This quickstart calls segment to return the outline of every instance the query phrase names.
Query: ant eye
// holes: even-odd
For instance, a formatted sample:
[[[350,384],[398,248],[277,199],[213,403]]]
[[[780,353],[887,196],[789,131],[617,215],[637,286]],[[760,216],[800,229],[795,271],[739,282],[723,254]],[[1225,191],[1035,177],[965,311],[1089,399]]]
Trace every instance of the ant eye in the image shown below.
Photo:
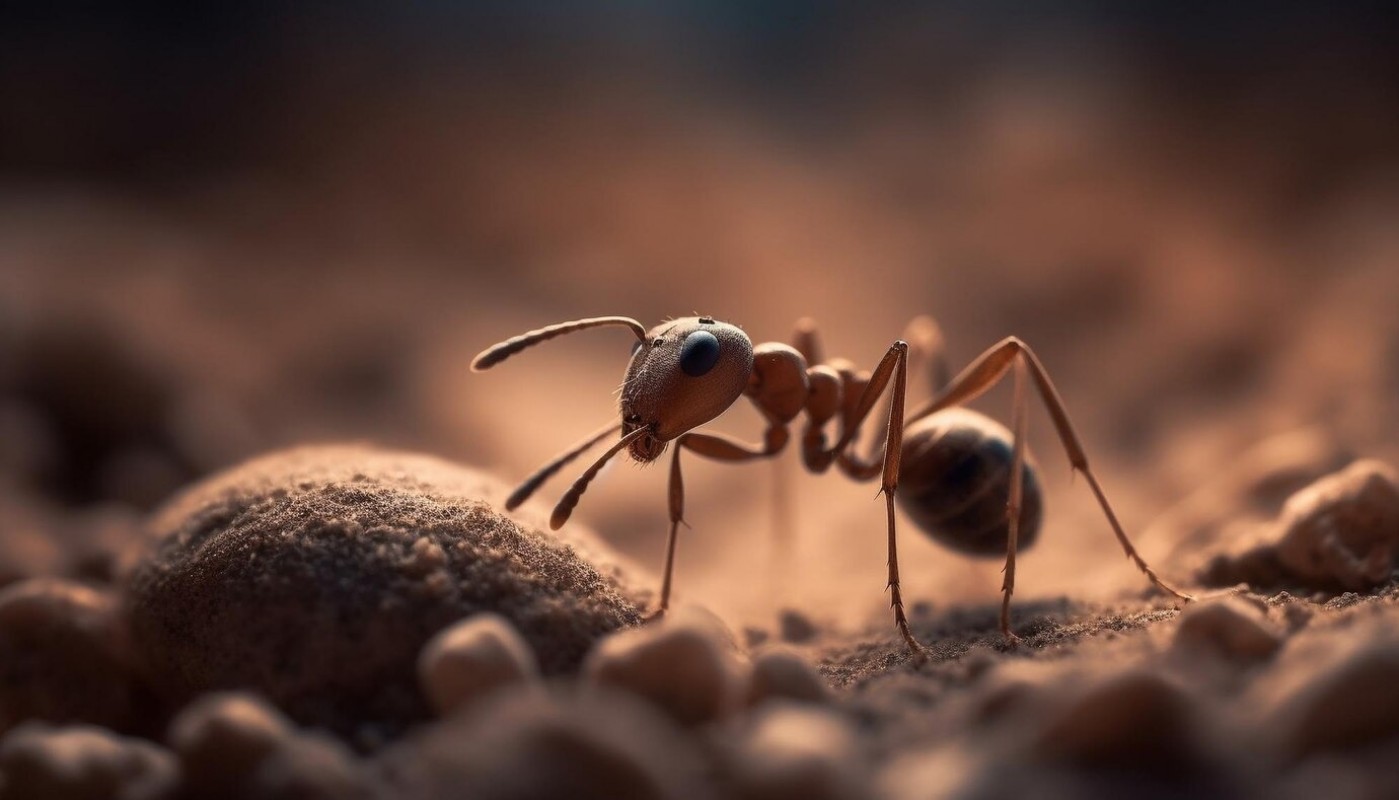
[[[706,331],[696,331],[685,337],[680,354],[680,367],[685,374],[692,377],[700,377],[710,371],[718,360],[720,353],[720,343],[714,335]]]

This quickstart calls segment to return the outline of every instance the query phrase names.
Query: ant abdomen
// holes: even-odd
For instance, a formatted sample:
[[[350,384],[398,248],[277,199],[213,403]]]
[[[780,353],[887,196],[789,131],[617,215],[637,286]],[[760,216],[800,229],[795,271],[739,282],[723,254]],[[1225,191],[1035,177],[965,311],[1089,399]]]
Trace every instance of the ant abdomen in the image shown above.
[[[965,554],[977,556],[1005,556],[1008,538],[1007,505],[1013,447],[1010,430],[986,416],[961,407],[939,411],[910,425],[904,432],[899,485],[895,496],[903,510],[921,529],[941,544]],[[1023,508],[1017,546],[1022,550],[1036,541],[1043,513],[1043,498],[1035,472],[1027,456],[1023,469]]]

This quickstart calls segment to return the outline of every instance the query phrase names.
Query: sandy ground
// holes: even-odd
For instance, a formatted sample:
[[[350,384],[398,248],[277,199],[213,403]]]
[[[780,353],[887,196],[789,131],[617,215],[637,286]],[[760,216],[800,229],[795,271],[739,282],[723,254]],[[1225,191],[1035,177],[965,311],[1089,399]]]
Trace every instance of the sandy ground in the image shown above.
[[[1364,92],[1328,99],[1324,132],[1275,97],[1226,134],[1145,101],[1132,82],[1088,69],[1057,81],[1009,73],[933,119],[872,101],[829,137],[802,137],[729,104],[679,109],[645,81],[620,86],[583,76],[547,91],[473,84],[474,104],[447,103],[427,89],[337,107],[336,135],[285,146],[292,169],[217,173],[177,186],[115,188],[63,181],[0,183],[0,583],[0,639],[11,652],[0,712],[0,769],[9,797],[127,785],[129,796],[207,796],[229,770],[252,782],[227,791],[262,796],[446,793],[464,781],[491,797],[547,796],[554,784],[525,780],[542,758],[599,796],[835,797],[1395,797],[1399,625],[1393,574],[1399,529],[1387,500],[1350,487],[1285,508],[1291,497],[1359,458],[1399,464],[1398,176]],[[593,314],[629,314],[644,323],[704,312],[741,325],[755,341],[790,341],[797,318],[815,316],[828,351],[870,368],[916,314],[938,317],[954,369],[1010,333],[1030,343],[1050,370],[1124,527],[1161,575],[1197,593],[1240,591],[1180,609],[1127,564],[1082,480],[1071,477],[1045,415],[1032,414],[1029,435],[1048,510],[1040,541],[1020,558],[1011,648],[996,631],[1000,563],[952,555],[900,518],[900,556],[913,631],[930,652],[917,662],[897,637],[887,611],[883,508],[873,485],[802,473],[792,453],[781,468],[686,462],[687,509],[676,578],[680,604],[710,611],[627,639],[546,688],[505,624],[460,645],[516,688],[470,713],[431,708],[409,668],[421,641],[395,656],[408,719],[377,731],[325,732],[299,710],[240,695],[156,700],[122,614],[158,517],[174,494],[249,458],[313,442],[370,442],[460,464],[499,493],[613,415],[630,340],[618,330],[551,342],[485,375],[466,367],[482,347],[535,326]],[[632,617],[653,598],[664,546],[666,470],[616,463],[598,479],[570,524],[593,531],[627,564]],[[389,538],[373,556],[436,564],[431,546]],[[566,483],[558,479],[509,524],[536,527]],[[714,426],[755,442],[762,420],[740,407]],[[999,388],[975,407],[1008,423],[1010,392]],[[778,642],[797,654],[796,665],[764,655]],[[1286,540],[1293,543],[1240,561],[1248,548]],[[267,689],[251,678],[208,687]]]

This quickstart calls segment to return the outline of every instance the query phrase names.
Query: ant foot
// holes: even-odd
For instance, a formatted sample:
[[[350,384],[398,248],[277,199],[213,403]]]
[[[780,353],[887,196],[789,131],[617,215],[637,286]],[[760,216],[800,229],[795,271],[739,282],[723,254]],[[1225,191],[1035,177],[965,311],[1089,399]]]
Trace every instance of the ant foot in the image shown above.
[[[650,613],[643,616],[640,624],[651,624],[660,621],[665,615],[667,611],[664,607],[656,609]]]
[[[1017,635],[1007,628],[1002,630],[1004,641],[1008,648],[1013,649],[1017,647],[1022,643],[1022,639]]]
[[[905,636],[905,641],[910,657],[911,662],[915,665],[921,665],[929,662],[932,654],[929,650],[910,635]]]
[[[1201,598],[1191,593],[1175,590],[1171,590],[1169,594],[1176,605],[1181,606],[1187,605],[1193,602],[1200,600]],[[1220,594],[1227,594],[1227,591]]]

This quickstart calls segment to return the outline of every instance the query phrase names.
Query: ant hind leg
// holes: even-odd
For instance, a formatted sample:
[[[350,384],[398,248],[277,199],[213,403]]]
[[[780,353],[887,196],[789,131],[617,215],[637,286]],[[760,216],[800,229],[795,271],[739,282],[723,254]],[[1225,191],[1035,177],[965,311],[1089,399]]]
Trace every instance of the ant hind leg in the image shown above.
[[[1007,550],[1002,589],[1003,596],[999,619],[1000,632],[1011,646],[1019,643],[1019,637],[1010,629],[1010,601],[1014,591],[1016,559],[1020,526],[1022,521],[1023,493],[1023,472],[1025,456],[1027,417],[1026,399],[1024,390],[1025,370],[1023,361],[1017,360],[1014,367],[1014,387],[1012,421],[1013,439],[1012,458],[1007,507]]]
[[[987,350],[960,373],[941,394],[911,415],[910,423],[943,409],[961,405],[974,399],[992,387],[1013,367],[1027,370],[1054,425],[1058,436],[1073,470],[1083,475],[1124,553],[1155,587],[1185,602],[1196,598],[1163,581],[1138,553],[1124,530],[1090,466],[1085,452],[1071,423],[1062,400],[1042,364],[1031,349],[1017,337],[1008,337]],[[1008,582],[1013,584],[1013,554],[1008,554],[1007,571]],[[1016,469],[1012,474],[1013,484],[1022,470]],[[1024,407],[1024,400],[1016,400],[1017,408]],[[1018,430],[1025,424],[1016,422]]]

